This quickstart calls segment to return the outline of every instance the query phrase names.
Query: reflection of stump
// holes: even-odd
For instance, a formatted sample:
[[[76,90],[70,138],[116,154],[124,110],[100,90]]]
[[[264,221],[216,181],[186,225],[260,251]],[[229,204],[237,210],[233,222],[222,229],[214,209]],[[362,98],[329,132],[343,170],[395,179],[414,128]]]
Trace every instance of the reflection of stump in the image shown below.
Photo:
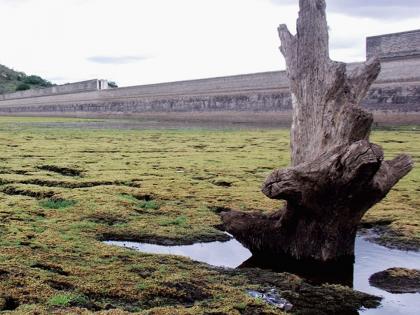
[[[354,261],[353,257],[346,257],[337,261],[328,263],[310,260],[299,260],[293,259],[289,256],[281,256],[253,255],[253,256],[241,264],[238,268],[257,268],[266,269],[281,273],[286,272],[297,275],[304,279],[309,283],[316,285],[319,285],[327,283],[332,284],[339,284],[353,288]]]
[[[252,213],[228,212],[222,214],[226,229],[254,253],[288,254],[297,259],[333,260],[354,254],[354,244],[357,227],[364,213],[376,203],[383,199],[393,186],[412,169],[412,159],[406,155],[401,155],[390,161],[384,161],[382,148],[368,141],[373,118],[371,114],[360,108],[359,104],[380,71],[380,63],[373,58],[351,72],[347,72],[346,64],[330,60],[328,48],[328,30],[325,12],[325,0],[300,0],[300,10],[297,25],[297,35],[293,36],[284,24],[278,28],[282,44],[281,50],[286,60],[293,101],[293,122],[291,133],[292,167],[274,171],[265,181],[262,190],[270,198],[288,200],[285,209],[271,215]]]

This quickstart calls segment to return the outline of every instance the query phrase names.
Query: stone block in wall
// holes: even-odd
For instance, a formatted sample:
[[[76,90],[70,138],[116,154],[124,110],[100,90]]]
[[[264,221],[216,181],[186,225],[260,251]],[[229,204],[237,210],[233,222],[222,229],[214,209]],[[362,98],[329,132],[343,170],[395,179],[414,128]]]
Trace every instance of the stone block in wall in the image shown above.
[[[415,30],[413,31],[403,32],[399,33],[389,34],[377,36],[367,37],[366,42],[366,52],[367,58],[375,57],[379,57],[381,59],[387,59],[406,58],[411,57],[420,56],[420,30]]]

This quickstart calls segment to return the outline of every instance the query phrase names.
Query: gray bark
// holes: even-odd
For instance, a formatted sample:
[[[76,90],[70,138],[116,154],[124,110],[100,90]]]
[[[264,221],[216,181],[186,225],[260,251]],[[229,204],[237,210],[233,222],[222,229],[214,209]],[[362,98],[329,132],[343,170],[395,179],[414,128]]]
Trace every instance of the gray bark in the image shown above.
[[[312,259],[322,261],[334,260],[354,254],[354,243],[358,224],[368,209],[384,198],[393,186],[412,169],[413,163],[409,155],[400,155],[390,161],[384,161],[382,148],[368,141],[373,121],[372,115],[359,106],[380,71],[380,61],[371,59],[348,74],[345,63],[333,61],[329,58],[328,29],[325,11],[326,7],[325,0],[299,0],[300,9],[296,35],[292,35],[284,24],[279,26],[279,34],[282,44],[280,49],[285,57],[293,102],[293,122],[291,130],[291,167],[274,171],[266,180],[262,188],[263,193],[273,199],[283,199],[288,202],[285,208],[271,215],[242,213],[234,211],[222,214],[226,229],[253,252],[289,255],[297,259]]]

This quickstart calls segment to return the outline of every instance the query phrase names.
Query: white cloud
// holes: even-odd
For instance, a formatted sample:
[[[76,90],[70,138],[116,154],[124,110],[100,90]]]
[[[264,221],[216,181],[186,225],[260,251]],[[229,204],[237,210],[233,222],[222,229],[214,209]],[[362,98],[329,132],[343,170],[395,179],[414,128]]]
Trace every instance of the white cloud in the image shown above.
[[[420,4],[418,0],[339,0],[326,0],[328,12],[338,13],[351,16],[366,17],[382,20],[387,19],[397,19],[413,17],[420,17],[419,10]],[[281,5],[296,5],[300,0],[271,0],[273,3]]]
[[[87,58],[88,61],[101,64],[127,64],[136,63],[145,60],[152,58],[149,56],[143,56],[139,55],[135,56],[107,56],[101,55],[103,56],[92,56]]]
[[[28,73],[38,74],[47,78],[57,78],[56,83],[60,83],[97,78],[104,78],[116,81],[120,86],[189,79],[283,69],[284,61],[278,50],[279,42],[276,29],[279,23],[287,23],[293,30],[297,14],[297,5],[276,5],[270,0],[59,0],[0,0],[1,19],[0,28],[6,30],[2,34],[2,48],[0,52],[0,63]],[[417,19],[394,21],[385,24],[366,18],[359,18],[332,13],[328,16],[331,32],[332,57],[348,61],[364,59],[364,43],[366,35],[378,34],[412,29],[419,25]]]

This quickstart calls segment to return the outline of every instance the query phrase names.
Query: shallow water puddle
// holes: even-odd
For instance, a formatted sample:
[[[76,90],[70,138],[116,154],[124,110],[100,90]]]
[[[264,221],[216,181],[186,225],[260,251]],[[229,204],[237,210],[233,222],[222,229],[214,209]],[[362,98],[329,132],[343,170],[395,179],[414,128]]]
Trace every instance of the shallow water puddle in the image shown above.
[[[393,294],[374,287],[369,284],[369,277],[375,273],[393,267],[398,267],[416,269],[420,269],[420,252],[409,252],[391,249],[370,242],[361,237],[357,237],[355,251],[356,256],[353,274],[342,278],[353,278],[353,286],[355,290],[361,291],[383,297],[382,304],[379,308],[359,311],[363,315],[416,315],[420,314],[420,294]],[[116,241],[107,241],[106,244],[120,246],[137,250],[145,253],[158,254],[165,254],[185,256],[194,260],[221,267],[235,268],[240,266],[257,267],[256,262],[252,260],[252,253],[233,238],[232,240],[225,242],[196,243],[192,245],[174,246],[165,246],[143,243]],[[346,269],[352,272],[352,268]]]
[[[106,244],[125,247],[137,250],[145,253],[177,255],[189,257],[193,260],[203,262],[215,266],[232,268],[236,268],[244,261],[252,256],[251,252],[234,239],[224,242],[195,243],[191,245],[171,246],[166,246],[143,243],[119,241],[107,241]]]
[[[420,269],[420,252],[412,252],[390,249],[370,242],[360,237],[356,241],[356,258],[354,268],[354,289],[364,292],[383,297],[382,304],[379,308],[364,311],[360,314],[373,315],[420,315],[420,294],[393,294],[372,286],[369,283],[369,277],[374,273],[385,270],[392,267],[400,267],[412,269]]]

